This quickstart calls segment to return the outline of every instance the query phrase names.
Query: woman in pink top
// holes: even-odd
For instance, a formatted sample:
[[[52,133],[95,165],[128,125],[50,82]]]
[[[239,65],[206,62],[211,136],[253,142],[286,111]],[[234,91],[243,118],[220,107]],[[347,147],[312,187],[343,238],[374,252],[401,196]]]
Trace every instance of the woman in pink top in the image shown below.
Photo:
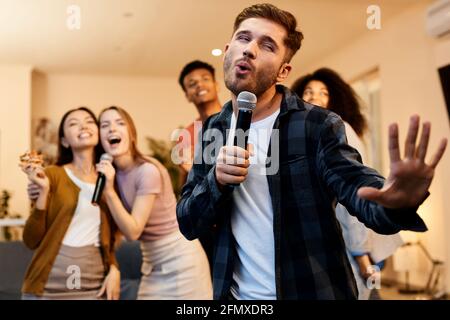
[[[144,156],[137,148],[137,134],[133,121],[127,112],[121,108],[113,106],[102,111],[99,117],[101,142],[105,151],[113,156],[113,164],[107,161],[101,161],[97,166],[97,170],[104,173],[107,179],[103,194],[115,221],[126,238],[130,240],[140,240],[143,259],[141,283],[138,294],[138,299],[212,299],[212,288],[208,262],[205,254],[198,240],[187,241],[179,231],[176,215],[176,200],[168,172],[156,159]]]

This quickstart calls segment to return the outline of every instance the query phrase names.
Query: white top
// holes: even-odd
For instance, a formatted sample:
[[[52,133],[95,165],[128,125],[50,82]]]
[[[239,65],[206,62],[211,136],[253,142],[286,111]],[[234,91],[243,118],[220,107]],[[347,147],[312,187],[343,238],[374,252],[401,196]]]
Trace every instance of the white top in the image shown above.
[[[252,300],[257,299],[261,300],[276,299],[274,238],[273,223],[273,212],[267,179],[265,164],[273,126],[280,110],[266,118],[251,124],[248,143],[254,145],[254,155],[250,159],[249,173],[245,181],[233,190],[233,208],[231,214],[231,222],[232,232],[236,242],[237,256],[235,262],[231,292],[236,299]],[[234,130],[230,130],[227,145],[232,145],[234,138]],[[230,128],[235,128],[236,118],[233,112]]]
[[[99,207],[92,205],[91,202],[95,187],[95,184],[87,183],[78,179],[67,167],[63,167],[69,177],[80,189],[77,205],[74,215],[63,240],[63,244],[72,247],[79,247],[93,245],[100,247],[100,211]]]
[[[365,254],[369,254],[374,263],[378,263],[392,255],[403,243],[401,237],[398,233],[393,235],[381,235],[368,228],[354,216],[350,215],[345,207],[341,204],[337,202],[336,211],[336,217],[341,225],[343,236],[345,242],[347,255],[350,261],[356,281],[359,293],[358,297],[361,301],[369,299],[371,290],[366,285],[366,281],[361,277],[357,263],[354,257]],[[358,150],[365,164],[367,160],[366,153],[366,149],[364,143],[349,124],[344,121],[348,144]]]
[[[359,137],[352,127],[348,123],[344,121],[345,130],[347,138],[348,144],[354,148],[360,153],[363,163],[363,164],[367,165],[368,161],[366,146],[362,138]]]

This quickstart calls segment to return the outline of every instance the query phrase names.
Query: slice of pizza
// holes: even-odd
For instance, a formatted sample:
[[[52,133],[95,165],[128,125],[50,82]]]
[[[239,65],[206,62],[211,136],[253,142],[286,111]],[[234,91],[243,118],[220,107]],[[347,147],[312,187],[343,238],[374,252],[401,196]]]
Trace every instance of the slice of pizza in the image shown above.
[[[28,174],[29,174],[38,168],[42,170],[44,161],[43,159],[43,155],[33,150],[31,151],[26,152],[20,156],[20,160],[19,165],[24,172]]]

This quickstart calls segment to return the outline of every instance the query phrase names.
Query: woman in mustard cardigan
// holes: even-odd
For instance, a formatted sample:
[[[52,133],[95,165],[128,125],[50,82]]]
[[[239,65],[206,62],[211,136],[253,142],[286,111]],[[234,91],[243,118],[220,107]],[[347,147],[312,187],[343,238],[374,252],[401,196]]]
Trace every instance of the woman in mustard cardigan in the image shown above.
[[[48,167],[44,170],[37,168],[27,171],[30,182],[28,190],[30,198],[36,199],[33,210],[25,226],[23,237],[25,245],[35,251],[31,262],[26,273],[22,291],[24,299],[101,299],[106,295],[106,299],[119,299],[120,275],[114,255],[115,231],[117,230],[106,205],[101,202],[99,206],[93,206],[91,202],[97,176],[95,165],[101,153],[98,124],[93,112],[83,106],[69,111],[64,115],[59,126],[58,157],[57,165]]]

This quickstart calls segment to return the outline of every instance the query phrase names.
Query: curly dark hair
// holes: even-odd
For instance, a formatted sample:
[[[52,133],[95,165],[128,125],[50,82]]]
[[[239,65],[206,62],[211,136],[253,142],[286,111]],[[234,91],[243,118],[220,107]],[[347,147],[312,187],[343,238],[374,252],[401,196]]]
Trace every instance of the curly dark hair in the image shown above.
[[[358,102],[359,98],[353,89],[341,78],[339,74],[332,70],[327,68],[321,68],[310,74],[304,76],[295,81],[291,88],[301,99],[306,87],[309,82],[314,80],[323,82],[327,87],[329,94],[329,101],[327,109],[336,113],[353,128],[359,137],[362,137],[367,129],[367,121],[361,112],[361,104]]]

